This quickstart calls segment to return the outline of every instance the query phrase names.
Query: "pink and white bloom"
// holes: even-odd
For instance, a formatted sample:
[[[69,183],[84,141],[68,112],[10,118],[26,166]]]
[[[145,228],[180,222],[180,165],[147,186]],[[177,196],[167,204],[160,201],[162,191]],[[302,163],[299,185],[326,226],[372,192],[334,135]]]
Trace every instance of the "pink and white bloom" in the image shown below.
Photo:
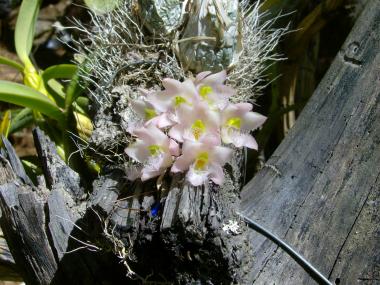
[[[169,131],[169,136],[175,139],[179,142],[184,142],[185,140],[198,141],[202,140],[206,136],[213,138],[220,143],[220,136],[219,132],[220,128],[220,113],[209,109],[207,105],[208,104],[200,103],[192,108],[180,108],[178,112],[178,123],[172,127]]]
[[[261,126],[266,120],[266,117],[260,114],[255,112],[251,112],[252,108],[252,104],[248,103],[237,103],[228,105],[222,114],[222,119],[221,136],[223,143],[228,144],[232,144],[239,148],[244,146],[250,148],[258,150],[258,146],[256,140],[250,135],[250,131],[254,130]]]
[[[168,167],[172,166],[173,160],[173,156],[179,156],[179,146],[175,141],[171,139],[155,126],[150,125],[134,131],[134,134],[138,136],[135,142],[125,149],[125,153],[134,160],[142,164],[142,168],[140,171],[140,176],[142,181],[158,176],[164,173]],[[135,176],[137,175],[129,175],[129,177]]]
[[[194,186],[199,186],[205,184],[210,178],[216,185],[221,185],[224,180],[224,173],[222,168],[227,161],[231,159],[232,151],[230,148],[215,145],[213,141],[205,140],[202,142],[185,141],[182,148],[182,155],[177,158],[171,169],[171,171],[175,173],[188,171],[186,175],[187,180]]]
[[[151,124],[156,126],[159,128],[163,128],[168,127],[173,125],[174,123],[169,117],[167,113],[158,111],[149,101],[148,103],[148,97],[152,96],[155,92],[150,92],[144,89],[140,88],[139,90],[141,94],[139,98],[131,101],[131,106],[132,110],[136,113],[138,118],[128,123],[132,126],[128,131],[133,134],[133,130],[140,127],[147,126]]]
[[[142,123],[141,123],[134,128],[136,128],[144,126],[153,125],[158,127],[159,128],[163,128],[168,127],[173,125],[174,123],[169,117],[167,113],[160,113],[157,111],[155,109],[149,102],[147,102],[146,98],[142,97],[143,98],[136,99],[131,101],[131,107],[134,112],[142,119]],[[133,133],[133,130],[131,130],[130,133]]]
[[[148,100],[154,107],[156,111],[160,112],[169,113],[175,116],[177,108],[181,106],[186,106],[191,107],[195,105],[199,100],[195,86],[193,82],[189,78],[183,82],[173,79],[167,78],[162,81],[165,90],[147,95]]]
[[[194,81],[194,83],[201,99],[205,102],[211,107],[221,110],[227,106],[229,98],[230,97],[235,94],[234,89],[224,84],[227,78],[227,74],[225,70],[221,71],[221,72],[213,74],[209,71],[202,72],[197,75]]]

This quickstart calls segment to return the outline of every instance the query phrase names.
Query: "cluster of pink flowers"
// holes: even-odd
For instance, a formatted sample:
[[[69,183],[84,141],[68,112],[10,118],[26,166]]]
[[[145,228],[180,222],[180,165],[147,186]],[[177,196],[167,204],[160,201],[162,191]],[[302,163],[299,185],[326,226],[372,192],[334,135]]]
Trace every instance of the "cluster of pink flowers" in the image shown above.
[[[238,148],[245,147],[257,149],[257,143],[249,132],[259,127],[265,122],[266,117],[252,111],[252,103],[242,103],[232,104],[228,99],[236,93],[231,87],[224,85],[227,75],[225,70],[219,73],[203,72],[197,75],[195,79],[186,79],[183,83],[173,79],[164,79],[162,83],[165,89],[157,92],[141,91],[142,96],[131,102],[131,107],[140,118],[139,123],[134,123],[129,132],[136,137],[136,141],[128,146],[125,151],[128,156],[138,163],[139,167],[129,171],[128,175],[131,180],[138,178],[144,181],[165,173],[169,167],[172,173],[186,172],[186,178],[192,185],[197,186],[204,184],[210,179],[216,184],[222,184],[224,180],[223,165],[231,159],[233,150],[227,146],[232,145]]]

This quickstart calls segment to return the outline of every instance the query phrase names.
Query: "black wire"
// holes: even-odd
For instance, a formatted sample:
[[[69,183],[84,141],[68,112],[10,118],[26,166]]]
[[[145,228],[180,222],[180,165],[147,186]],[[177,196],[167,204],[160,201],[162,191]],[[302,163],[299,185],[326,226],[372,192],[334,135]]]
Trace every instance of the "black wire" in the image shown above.
[[[302,266],[305,271],[310,274],[313,279],[320,284],[327,285],[333,285],[327,278],[312,265],[301,255],[297,252],[289,245],[281,239],[251,219],[238,212],[237,213],[249,226],[251,228],[260,233],[275,243],[291,256],[298,264]]]

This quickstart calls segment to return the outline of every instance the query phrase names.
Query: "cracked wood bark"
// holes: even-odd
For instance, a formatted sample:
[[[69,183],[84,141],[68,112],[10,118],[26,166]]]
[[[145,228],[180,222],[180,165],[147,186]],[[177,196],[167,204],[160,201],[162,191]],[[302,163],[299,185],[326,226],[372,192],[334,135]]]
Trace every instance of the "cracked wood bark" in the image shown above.
[[[0,280],[15,281],[23,281],[18,271],[14,260],[9,250],[8,245],[2,232],[0,228]],[[4,167],[0,167],[0,185],[4,184],[11,180],[15,177],[13,172],[11,168],[6,166],[6,162],[0,160],[0,164],[4,164]]]
[[[267,163],[268,167],[264,167],[250,182],[243,191],[241,208],[246,215],[261,223],[292,245],[314,265],[334,282],[342,284],[380,284],[379,190],[380,186],[380,6],[379,0],[371,0],[367,5],[329,70],[300,116],[295,125]],[[283,251],[259,234],[252,232],[251,241],[254,246],[254,263],[251,279],[258,284],[311,284],[315,283],[305,271]],[[273,166],[279,171],[280,175],[273,171]]]

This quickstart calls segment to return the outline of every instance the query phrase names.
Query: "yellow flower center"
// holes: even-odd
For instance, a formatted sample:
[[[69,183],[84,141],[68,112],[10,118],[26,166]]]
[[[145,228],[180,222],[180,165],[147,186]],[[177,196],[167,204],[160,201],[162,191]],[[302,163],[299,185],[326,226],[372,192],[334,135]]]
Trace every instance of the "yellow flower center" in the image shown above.
[[[191,127],[192,131],[193,134],[195,139],[198,140],[201,136],[206,130],[206,128],[202,120],[198,119],[193,123]]]
[[[204,85],[200,87],[199,92],[199,93],[202,98],[202,99],[207,100],[208,100],[208,95],[213,92],[213,90],[211,86],[207,85]]]
[[[180,96],[175,96],[174,99],[174,103],[175,107],[177,107],[184,103],[187,103],[187,101],[184,97]]]
[[[147,147],[149,148],[148,149],[151,156],[155,156],[159,155],[162,151],[162,148],[158,145],[151,145]]]
[[[236,129],[240,129],[241,127],[241,118],[237,117],[233,117],[226,121],[228,122],[226,123],[228,127],[231,127]]]
[[[157,116],[157,114],[155,110],[150,108],[146,108],[144,110],[145,112],[145,116],[146,120],[149,120]]]
[[[199,153],[195,161],[194,166],[195,170],[199,170],[200,171],[204,170],[208,163],[209,157],[207,152],[202,152],[200,153]]]

